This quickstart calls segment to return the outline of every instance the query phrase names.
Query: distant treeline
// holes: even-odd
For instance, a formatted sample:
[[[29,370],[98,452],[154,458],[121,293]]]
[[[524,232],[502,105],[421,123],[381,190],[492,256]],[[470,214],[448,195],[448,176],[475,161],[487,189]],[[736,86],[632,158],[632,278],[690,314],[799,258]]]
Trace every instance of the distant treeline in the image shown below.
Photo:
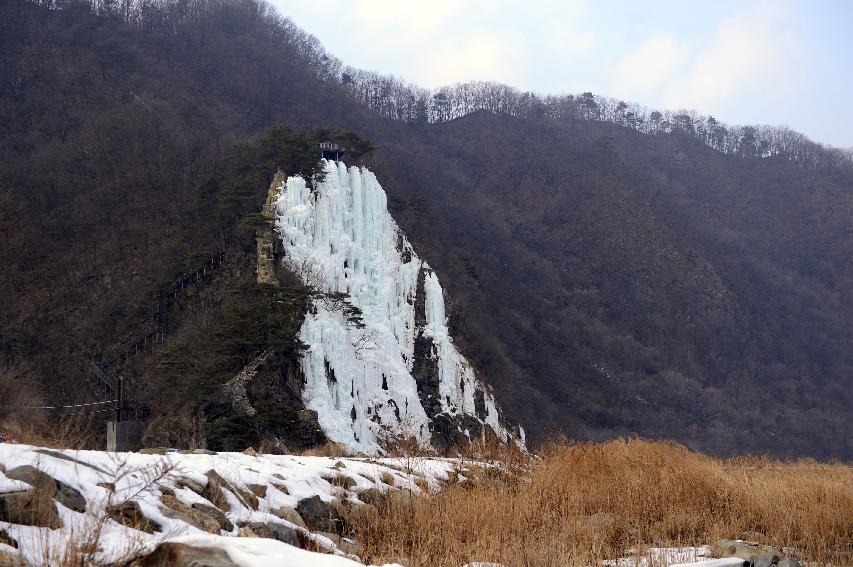
[[[279,15],[273,7],[263,0],[34,0],[37,4],[54,8],[87,9],[96,14],[116,17],[154,33],[197,34],[204,30],[198,24],[206,21],[213,25],[253,26],[252,31],[278,44],[289,54],[297,53],[321,80],[341,85],[359,100],[384,117],[411,123],[443,123],[481,110],[524,119],[533,117],[572,120],[606,121],[624,126],[648,135],[675,134],[687,135],[723,153],[752,158],[779,158],[795,162],[808,169],[829,168],[853,170],[853,148],[841,149],[814,142],[804,135],[784,126],[753,125],[749,126],[728,125],[714,118],[686,110],[675,112],[654,110],[635,104],[586,92],[581,94],[547,95],[517,89],[500,83],[476,81],[433,89],[425,89],[391,75],[384,75],[347,66],[339,59],[326,51],[317,38],[301,29],[290,19]]]

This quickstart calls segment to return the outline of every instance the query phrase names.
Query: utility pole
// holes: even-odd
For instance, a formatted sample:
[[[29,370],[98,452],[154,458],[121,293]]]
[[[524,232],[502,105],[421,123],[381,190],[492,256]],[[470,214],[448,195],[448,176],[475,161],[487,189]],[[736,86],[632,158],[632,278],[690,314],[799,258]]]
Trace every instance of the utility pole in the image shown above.
[[[118,394],[117,399],[116,418],[116,422],[120,422],[123,421],[123,417],[124,395],[124,377],[119,375],[118,380]]]

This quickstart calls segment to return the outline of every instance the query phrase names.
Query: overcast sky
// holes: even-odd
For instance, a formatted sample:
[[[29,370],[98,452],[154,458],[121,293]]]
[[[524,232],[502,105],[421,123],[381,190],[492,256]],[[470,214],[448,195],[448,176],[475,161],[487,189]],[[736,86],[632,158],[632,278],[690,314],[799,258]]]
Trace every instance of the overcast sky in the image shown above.
[[[399,0],[271,0],[282,13],[319,38],[328,50],[346,63],[364,69],[393,74],[428,88],[469,80],[491,80],[542,93],[575,93],[587,90],[657,108],[693,109],[732,124],[785,124],[823,143],[853,147],[853,0],[716,0],[707,2],[662,0],[644,3],[626,0],[433,0],[424,3]]]

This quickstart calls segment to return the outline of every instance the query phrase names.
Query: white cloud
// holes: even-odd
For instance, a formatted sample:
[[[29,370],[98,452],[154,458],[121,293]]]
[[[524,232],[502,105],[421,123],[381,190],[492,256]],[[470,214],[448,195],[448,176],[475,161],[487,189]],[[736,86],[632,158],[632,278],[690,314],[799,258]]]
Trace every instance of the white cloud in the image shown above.
[[[637,49],[624,57],[618,66],[617,73],[619,81],[619,86],[631,92],[638,91],[648,91],[658,88],[683,66],[687,59],[689,48],[685,45],[680,44],[675,35],[671,33],[660,33],[652,36],[643,41]]]
[[[764,90],[772,97],[788,90],[789,86],[787,77],[791,77],[790,66],[801,56],[801,50],[796,43],[785,31],[789,23],[786,16],[785,4],[777,2],[764,2],[755,9],[724,20],[718,27],[711,41],[698,54],[692,62],[687,73],[667,86],[664,96],[665,105],[672,108],[688,107],[710,109],[734,98],[746,91]]]
[[[598,35],[588,24],[588,3],[584,0],[535,0],[524,5],[524,9],[536,23],[539,33],[544,41],[544,45],[551,53],[560,57],[573,57],[591,53],[598,40]]]
[[[390,37],[405,43],[411,43],[428,39],[437,33],[458,15],[463,6],[458,0],[432,0],[428,3],[416,2],[405,2],[390,0],[360,0],[348,3],[348,8],[352,13],[360,29],[355,32],[380,32],[386,37]]]
[[[466,36],[440,42],[435,49],[421,54],[418,60],[418,80],[428,86],[438,86],[458,82],[465,82],[471,80],[492,80],[510,83],[517,82],[523,66],[517,64],[522,58],[519,45],[504,34],[481,31],[477,31]]]

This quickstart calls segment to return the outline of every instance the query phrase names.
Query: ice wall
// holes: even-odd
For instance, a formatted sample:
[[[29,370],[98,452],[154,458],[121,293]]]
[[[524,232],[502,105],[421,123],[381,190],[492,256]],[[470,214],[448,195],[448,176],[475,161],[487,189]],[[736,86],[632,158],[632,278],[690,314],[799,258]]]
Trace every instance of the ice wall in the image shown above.
[[[306,381],[302,397],[307,407],[317,411],[320,424],[329,438],[361,452],[380,452],[388,435],[414,437],[424,446],[431,445],[431,423],[436,416],[465,417],[493,430],[504,441],[511,435],[503,428],[492,396],[478,382],[470,365],[455,347],[447,329],[442,288],[435,273],[418,258],[388,212],[386,194],[372,173],[364,168],[348,167],[342,162],[324,161],[326,177],[311,191],[301,177],[289,177],[281,186],[276,206],[276,229],[282,240],[286,264],[307,283],[324,292],[349,293],[349,301],[363,312],[364,328],[348,323],[343,302],[319,298],[303,324],[300,339],[310,346],[301,363]],[[413,371],[415,337],[428,337],[432,346],[429,356],[438,368],[439,412],[428,416]],[[424,325],[416,324],[416,303],[419,275],[424,270]],[[478,412],[474,396],[482,397]]]

